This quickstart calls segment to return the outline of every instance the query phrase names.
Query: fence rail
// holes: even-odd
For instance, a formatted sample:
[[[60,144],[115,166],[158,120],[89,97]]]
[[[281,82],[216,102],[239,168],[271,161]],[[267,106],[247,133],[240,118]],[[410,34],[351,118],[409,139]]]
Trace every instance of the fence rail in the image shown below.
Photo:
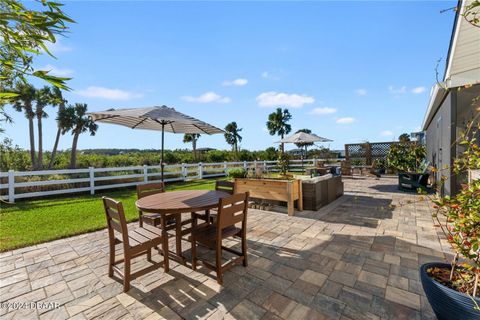
[[[153,166],[141,166],[106,168],[70,169],[17,172],[13,170],[6,172],[0,172],[0,188],[1,198],[13,203],[17,199],[48,196],[70,193],[90,192],[93,196],[96,191],[134,186],[140,183],[159,180],[161,176],[159,165]],[[164,182],[186,181],[198,179],[226,176],[229,168],[241,167],[247,170],[260,167],[266,172],[277,172],[277,161],[246,161],[240,162],[203,163],[191,164],[165,165]],[[315,166],[320,159],[307,159],[303,160],[290,160],[290,171],[302,171],[303,166]],[[54,190],[45,190],[46,188],[54,188]]]

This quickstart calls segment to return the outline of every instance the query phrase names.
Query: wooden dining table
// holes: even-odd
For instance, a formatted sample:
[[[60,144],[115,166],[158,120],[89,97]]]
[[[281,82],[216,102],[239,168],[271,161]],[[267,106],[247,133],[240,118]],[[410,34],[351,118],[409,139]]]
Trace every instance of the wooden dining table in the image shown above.
[[[194,222],[194,212],[198,212],[210,210],[218,207],[219,199],[230,196],[227,192],[211,190],[183,190],[181,191],[175,191],[160,193],[144,197],[136,201],[136,207],[144,213],[156,213],[161,215],[161,222],[160,227],[162,231],[162,250],[164,254],[164,266],[165,272],[169,272],[169,260],[170,256],[175,259],[185,264],[185,260],[182,254],[181,241],[182,230],[181,215],[185,213],[191,213],[192,217],[192,225]],[[167,219],[173,216],[175,217],[176,246],[176,254],[169,250],[167,227]]]

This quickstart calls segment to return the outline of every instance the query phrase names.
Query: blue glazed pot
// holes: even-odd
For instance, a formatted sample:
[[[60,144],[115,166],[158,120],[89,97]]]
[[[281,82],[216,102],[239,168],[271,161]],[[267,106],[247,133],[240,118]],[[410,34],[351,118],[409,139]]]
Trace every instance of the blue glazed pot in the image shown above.
[[[423,288],[427,298],[434,312],[439,320],[449,320],[453,319],[458,320],[480,320],[480,310],[474,310],[475,305],[471,297],[447,287],[436,281],[427,274],[427,269],[434,267],[450,269],[451,265],[444,263],[425,263],[420,268],[420,276]],[[477,305],[480,306],[480,298],[475,298]]]

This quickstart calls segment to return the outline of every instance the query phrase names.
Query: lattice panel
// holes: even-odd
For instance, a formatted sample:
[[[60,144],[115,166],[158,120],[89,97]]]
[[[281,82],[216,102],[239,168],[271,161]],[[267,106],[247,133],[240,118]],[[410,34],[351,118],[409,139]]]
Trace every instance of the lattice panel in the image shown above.
[[[352,165],[370,165],[377,159],[384,159],[387,155],[389,151],[391,145],[399,143],[397,142],[378,142],[374,143],[368,143],[346,144],[345,147],[346,160],[352,161]]]

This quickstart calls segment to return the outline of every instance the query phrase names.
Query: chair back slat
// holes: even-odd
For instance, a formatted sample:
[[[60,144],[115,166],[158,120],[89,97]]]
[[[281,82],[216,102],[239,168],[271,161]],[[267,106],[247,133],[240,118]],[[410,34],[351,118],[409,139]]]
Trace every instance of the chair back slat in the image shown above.
[[[221,230],[227,227],[232,226],[240,222],[245,223],[247,214],[248,206],[248,199],[249,195],[247,191],[247,193],[242,193],[236,194],[226,198],[220,199],[219,203],[218,218],[218,231],[221,232]]]
[[[125,217],[122,203],[106,197],[102,197],[107,220],[107,224],[109,232],[109,236],[113,241],[113,238],[121,238],[115,235],[114,230],[121,234],[122,241],[124,242],[124,245],[128,246],[128,230]]]
[[[225,193],[233,194],[234,192],[234,183],[229,181],[219,180],[218,179],[215,183],[215,190],[220,191],[227,192]]]
[[[147,196],[160,193],[165,192],[165,186],[163,182],[154,182],[156,183],[151,183],[141,184],[137,185],[137,198],[140,199]]]

